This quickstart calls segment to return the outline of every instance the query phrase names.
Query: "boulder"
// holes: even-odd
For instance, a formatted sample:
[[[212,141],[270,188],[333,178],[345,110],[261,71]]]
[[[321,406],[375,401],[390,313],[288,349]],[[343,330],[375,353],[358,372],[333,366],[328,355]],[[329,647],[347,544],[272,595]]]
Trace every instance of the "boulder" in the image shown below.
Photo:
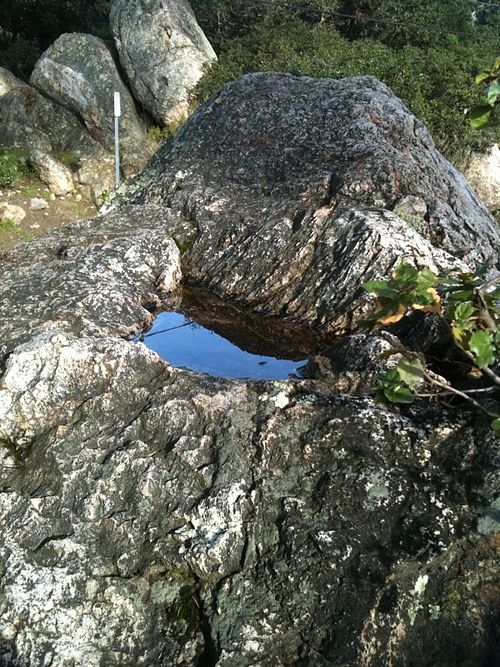
[[[18,88],[22,88],[27,86],[27,84],[6,69],[0,66],[0,97],[4,95],[14,89]]]
[[[338,81],[268,73],[247,75],[223,88],[201,107],[170,141],[165,142],[137,179],[112,204],[153,203],[169,207],[191,221],[198,237],[185,259],[185,272],[192,279],[220,294],[245,302],[255,309],[340,333],[352,331],[364,314],[366,300],[361,285],[369,278],[385,276],[401,260],[442,268],[461,261],[472,267],[487,260],[497,264],[500,245],[500,228],[461,175],[438,152],[427,130],[385,86],[371,77],[357,77]]]
[[[14,89],[0,97],[0,144],[25,148],[35,148],[48,153],[64,151],[73,153],[77,155],[86,154],[95,155],[102,152],[102,147],[90,137],[84,126],[75,115],[60,105],[42,96],[32,87],[25,85]]]
[[[0,202],[0,219],[5,220],[9,220],[16,225],[18,225],[23,221],[26,216],[26,211],[20,206],[3,202],[5,203]]]
[[[55,195],[63,196],[74,190],[74,185],[72,173],[69,169],[51,155],[37,149],[33,149],[30,153],[30,161],[32,166],[37,173],[41,181],[43,181]]]
[[[500,146],[495,144],[485,153],[479,153],[473,154],[469,161],[464,173],[469,182],[491,211],[496,212],[500,210]]]
[[[187,116],[190,104],[189,93],[203,75],[206,67],[216,60],[216,54],[199,26],[187,0],[114,0],[109,18],[120,60],[136,99],[163,125],[177,124]]]
[[[473,603],[488,591],[477,577],[487,571],[490,587],[498,584],[494,547],[488,538],[469,538],[482,546],[477,558],[457,536],[472,533],[479,511],[496,497],[498,480],[488,477],[499,454],[497,439],[463,411],[459,419],[423,405],[399,411],[374,404],[371,398],[324,394],[313,381],[252,383],[213,379],[171,367],[142,345],[122,338],[152,318],[143,304],[157,300],[164,286],[170,289],[178,282],[179,253],[163,232],[165,225],[182,232],[182,221],[156,207],[137,207],[73,225],[3,254],[1,338],[0,429],[1,624],[0,659],[8,665],[42,664],[50,658],[53,667],[76,665],[261,665],[274,664],[355,665],[386,656],[386,637],[399,639],[397,621],[411,633],[432,632],[432,664],[446,664],[451,630],[461,637],[462,658],[473,664],[477,656],[493,655],[495,635],[489,619],[499,609],[494,597],[487,608]],[[420,599],[411,594],[422,572],[429,573],[430,586]],[[394,640],[402,663],[413,654],[411,642]],[[463,595],[457,614],[455,589]]]
[[[142,165],[151,152],[145,126],[138,113],[131,95],[122,80],[118,71],[113,50],[106,42],[94,36],[78,33],[62,34],[42,55],[36,64],[30,81],[40,92],[76,114],[83,122],[92,138],[108,150],[114,150],[113,92],[119,92],[121,96],[122,115],[121,120],[121,145],[125,159],[125,167],[129,163]]]
[[[368,78],[334,82],[268,75],[243,79],[212,99],[157,155],[143,174],[96,219],[77,222],[0,253],[0,658],[4,665],[164,666],[339,665],[491,665],[498,654],[499,587],[497,530],[500,443],[481,416],[418,399],[412,406],[383,406],[372,401],[367,385],[380,369],[390,367],[387,340],[357,332],[311,360],[308,379],[256,383],[216,378],[171,367],[136,339],[157,312],[180,296],[174,291],[181,280],[180,245],[185,276],[275,311],[290,302],[292,317],[339,331],[354,329],[363,307],[361,281],[378,274],[385,276],[401,258],[438,268],[472,265],[489,254],[497,240],[489,215],[456,172],[436,152],[423,128],[382,85]],[[267,126],[242,132],[253,109],[268,106]],[[351,145],[353,164],[333,149]],[[235,91],[248,91],[230,115]],[[228,156],[215,141],[225,133]],[[470,213],[469,228],[459,224]]]

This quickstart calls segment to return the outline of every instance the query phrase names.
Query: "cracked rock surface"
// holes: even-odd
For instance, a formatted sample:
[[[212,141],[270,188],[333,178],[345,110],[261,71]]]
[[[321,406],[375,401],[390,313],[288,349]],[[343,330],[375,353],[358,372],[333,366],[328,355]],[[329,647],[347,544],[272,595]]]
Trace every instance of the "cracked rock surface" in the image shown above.
[[[197,147],[206,114],[217,129],[215,110],[241,87],[261,96],[262,105],[289,90],[306,110],[305,91],[316,85],[331,103],[343,93],[340,84],[269,75],[244,78],[207,104],[156,157],[110,212],[5,251],[0,256],[0,660],[2,667],[139,667],[361,666],[490,666],[498,654],[500,618],[498,527],[500,444],[480,419],[463,411],[452,413],[423,402],[397,409],[378,405],[367,394],[367,382],[386,362],[387,341],[360,333],[339,339],[330,352],[310,361],[320,374],[299,381],[261,382],[222,380],[172,367],[130,336],[144,328],[181,281],[181,246],[183,274],[211,288],[277,314],[288,303],[290,318],[342,333],[354,331],[366,305],[360,286],[368,277],[384,275],[403,257],[440,268],[473,264],[494,249],[497,237],[487,214],[469,190],[453,189],[454,171],[433,176],[427,162],[443,160],[431,148],[417,159],[411,146],[389,154],[384,148],[368,159],[395,183],[403,152],[419,168],[420,180],[404,171],[397,197],[422,197],[433,225],[415,228],[415,219],[425,211],[421,200],[407,199],[394,211],[355,199],[347,206],[347,181],[327,203],[316,175],[323,172],[327,149],[309,136],[303,164],[288,163],[286,177],[279,181],[268,147],[284,145],[283,134],[267,135],[264,144],[254,134],[247,176],[238,170],[232,135],[241,124],[227,126],[228,170],[214,159],[212,171],[203,171]],[[375,109],[382,98],[396,109],[419,143],[429,137],[382,85],[366,79],[343,82],[349,92],[361,85],[358,119],[369,138],[373,114],[395,134],[399,125]],[[280,228],[277,222],[301,202],[306,213]],[[462,205],[473,215],[469,228],[459,225]],[[361,163],[345,169],[345,179],[362,174]],[[275,224],[275,233],[259,260],[256,254]],[[276,115],[292,113],[285,104],[273,107]],[[244,277],[234,283],[237,257]],[[430,231],[446,229],[442,244]],[[425,178],[436,180],[424,193]]]
[[[238,299],[259,310],[343,333],[355,324],[362,294],[360,284],[375,272],[387,273],[392,265],[421,253],[423,265],[436,253],[435,263],[443,264],[443,252],[472,266],[489,260],[496,265],[500,243],[500,228],[460,174],[439,154],[427,130],[384,85],[371,77],[357,77],[340,80],[306,78],[273,73],[247,75],[223,88],[198,109],[172,139],[164,144],[125,193],[114,203],[155,203],[177,210],[195,223],[199,234],[185,262],[185,271],[196,281],[224,296]]]
[[[36,64],[29,82],[44,95],[66,108],[81,119],[91,137],[105,149],[110,151],[114,149],[113,90],[120,93],[123,114],[120,124],[120,144],[128,173],[137,173],[133,166],[142,165],[152,152],[152,147],[146,133],[146,127],[138,112],[133,98],[121,77],[116,62],[117,56],[113,48],[100,38],[82,33],[65,33],[58,38],[42,55]]]

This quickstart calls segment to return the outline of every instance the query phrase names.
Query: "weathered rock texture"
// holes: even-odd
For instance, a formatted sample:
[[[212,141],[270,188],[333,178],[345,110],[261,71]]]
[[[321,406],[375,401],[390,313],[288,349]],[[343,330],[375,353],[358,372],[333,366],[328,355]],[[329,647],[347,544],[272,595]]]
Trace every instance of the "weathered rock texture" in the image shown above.
[[[50,191],[57,195],[64,195],[70,192],[74,189],[74,184],[71,170],[49,154],[33,148],[30,153],[30,162],[42,181],[49,187]]]
[[[135,96],[152,114],[159,123],[166,125],[179,122],[187,116],[189,108],[189,93],[204,73],[204,68],[216,59],[215,53],[200,27],[187,0],[115,0],[111,8],[110,21],[121,63],[126,73]]]
[[[102,40],[94,36],[77,33],[69,33],[60,36],[45,52],[38,61],[31,77],[31,83],[45,95],[67,108],[81,118],[92,138],[111,151],[114,144],[113,95],[115,91],[120,93],[123,113],[121,121],[121,146],[128,161],[142,163],[150,154],[150,148],[143,123],[136,109],[133,98],[120,77],[111,48]]]
[[[500,145],[494,144],[485,154],[474,154],[470,160],[464,174],[475,190],[489,208],[493,211],[500,211]]]
[[[9,204],[5,202],[0,202],[0,219],[6,219],[16,224],[20,224],[26,216],[25,210],[21,207],[17,205]]]
[[[54,329],[84,336],[97,335],[127,335],[143,328],[153,318],[144,305],[159,306],[159,293],[173,291],[180,279],[180,254],[174,242],[164,234],[164,229],[168,224],[175,230],[175,220],[172,215],[155,207],[136,208],[121,213],[68,226],[30,243],[17,246],[0,256],[0,266],[4,274],[0,287],[0,320],[2,324],[2,335],[0,339],[0,357],[11,351],[12,346],[31,339],[36,334]],[[21,295],[27,295],[22,309],[13,311],[11,305]],[[37,284],[41,291],[37,297],[32,291]],[[183,223],[179,222],[179,231],[183,230]]]
[[[42,96],[33,88],[25,84],[12,90],[0,97],[0,144],[8,146],[14,146],[26,148],[34,148],[47,152],[67,151],[77,154],[95,154],[103,151],[101,146],[91,138],[84,126],[75,115],[60,105]]]
[[[9,71],[2,67],[0,67],[0,96],[2,96],[14,89],[19,88],[25,87],[26,84]]]
[[[276,311],[280,288],[295,301],[291,312],[309,321],[348,329],[349,308],[359,309],[360,276],[387,272],[398,257],[409,255],[417,263],[475,261],[490,252],[497,237],[487,213],[430,145],[425,151],[418,136],[429,137],[387,90],[370,79],[320,83],[272,75],[245,79],[214,98],[156,158],[136,184],[135,201],[90,221],[77,223],[1,254],[0,313],[0,664],[11,667],[192,666],[236,667],[294,665],[489,667],[498,656],[500,604],[498,529],[500,441],[475,417],[422,403],[400,409],[380,406],[367,396],[364,383],[386,360],[387,343],[361,334],[341,342],[335,351],[311,361],[322,376],[294,382],[244,382],[215,379],[171,367],[129,336],[143,329],[180,277],[178,244],[186,250],[186,269],[207,285],[225,285],[228,276],[240,287],[232,292]],[[338,158],[330,137],[330,159],[321,141],[337,121],[325,111],[339,103],[339,114],[354,91],[360,91],[356,122],[364,129],[365,157],[332,173]],[[429,212],[418,234],[391,211],[370,208],[382,194],[394,204],[409,196],[422,198]],[[227,161],[216,147],[211,171],[198,172],[206,133],[219,137],[235,91],[247,91],[226,127]],[[240,133],[258,94],[273,110],[267,123],[277,134]],[[298,113],[312,104],[311,85],[324,103],[325,126],[302,125],[305,143],[297,147]],[[325,184],[334,174],[360,180],[367,188],[344,185],[325,198]],[[388,140],[410,127],[414,150]],[[399,214],[418,216],[424,205],[406,199]],[[459,203],[477,216],[462,230]],[[336,280],[337,292],[346,292],[344,311],[330,283]],[[287,128],[291,162],[282,161]],[[238,141],[250,161],[244,165],[236,150]],[[234,281],[236,271],[251,270],[248,278]],[[275,104],[282,98],[289,84],[289,104]],[[477,233],[476,248],[462,246]],[[339,144],[349,139],[330,130]],[[389,121],[378,107],[395,112]],[[210,272],[201,266],[202,247]],[[257,278],[266,297],[259,301]],[[302,250],[304,263],[291,256]],[[281,163],[284,175],[272,176]],[[360,395],[339,394],[346,388]]]
[[[115,187],[115,165],[114,158],[110,156],[104,156],[97,159],[93,157],[83,157],[74,176],[75,180],[81,187],[81,189],[90,200],[99,208]]]
[[[317,80],[281,74],[254,74],[228,85],[198,110],[172,139],[164,144],[125,195],[124,201],[139,203],[154,202],[183,213],[199,232],[185,264],[190,277],[223,295],[236,297],[264,311],[341,332],[352,328],[364,309],[361,283],[374,274],[384,274],[403,259],[440,266],[458,259],[473,265],[488,259],[498,262],[499,227],[459,173],[437,151],[427,130],[384,85],[369,77],[336,80]]]

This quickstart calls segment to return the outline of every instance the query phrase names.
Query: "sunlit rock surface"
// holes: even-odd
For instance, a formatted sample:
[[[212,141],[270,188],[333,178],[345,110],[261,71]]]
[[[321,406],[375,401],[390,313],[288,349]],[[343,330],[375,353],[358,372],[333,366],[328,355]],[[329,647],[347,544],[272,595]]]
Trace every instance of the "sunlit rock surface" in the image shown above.
[[[465,175],[472,185],[475,190],[492,212],[498,212],[500,209],[500,144],[495,144],[485,153],[479,153],[473,154],[466,167]]]
[[[199,25],[187,0],[114,0],[111,8],[110,21],[121,64],[125,71],[135,97],[154,117],[162,125],[176,124],[187,117],[190,105],[189,93],[199,80],[208,66],[216,60],[216,55]]]
[[[147,138],[145,125],[137,110],[132,96],[122,80],[115,61],[116,54],[105,41],[94,36],[80,33],[67,33],[60,36],[42,55],[35,66],[30,81],[42,94],[54,100],[74,113],[82,120],[91,137],[109,151],[114,148],[113,92],[119,92],[121,96],[122,113],[121,124],[121,145],[125,160],[125,166],[132,170],[136,164],[143,164],[150,154],[152,149]]]
[[[500,603],[498,528],[500,442],[480,417],[418,400],[413,406],[387,407],[373,402],[368,382],[391,363],[386,340],[362,333],[339,339],[329,352],[310,360],[310,378],[293,382],[247,382],[216,379],[171,367],[129,336],[143,329],[180,280],[180,250],[184,276],[266,310],[342,332],[354,330],[366,305],[360,284],[369,277],[385,276],[402,257],[437,268],[472,265],[496,251],[498,236],[490,216],[454,170],[436,152],[425,130],[383,86],[370,79],[328,82],[273,75],[243,78],[212,99],[158,155],[109,212],[0,253],[0,664],[11,667],[200,666],[306,665],[311,666],[451,665],[490,666],[498,656]],[[259,98],[269,117],[266,129],[252,120]],[[226,135],[227,158],[216,138]]]
[[[450,256],[475,266],[487,259],[497,263],[500,240],[499,227],[462,177],[437,151],[427,130],[384,85],[369,76],[340,80],[297,78],[288,74],[250,74],[226,86],[201,107],[171,140],[163,145],[125,195],[124,201],[139,203],[153,202],[182,212],[200,231],[185,265],[191,277],[223,295],[238,298],[261,310],[346,332],[363,296],[360,283],[373,273],[385,273],[402,259],[421,255],[421,264],[450,262]]]

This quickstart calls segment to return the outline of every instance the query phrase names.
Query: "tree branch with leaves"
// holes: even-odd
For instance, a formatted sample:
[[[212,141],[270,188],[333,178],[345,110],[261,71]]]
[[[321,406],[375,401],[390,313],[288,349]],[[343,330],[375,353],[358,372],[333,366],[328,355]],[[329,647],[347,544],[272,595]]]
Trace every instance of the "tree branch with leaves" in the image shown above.
[[[377,298],[373,320],[379,326],[389,326],[395,324],[412,311],[421,311],[432,313],[441,319],[449,335],[453,350],[454,365],[463,386],[456,386],[429,367],[429,361],[424,355],[410,350],[397,340],[382,331],[382,335],[391,345],[395,353],[402,357],[396,367],[377,377],[377,397],[396,403],[411,403],[415,396],[438,399],[459,398],[492,418],[492,428],[500,433],[500,275],[488,279],[488,267],[484,268],[477,273],[459,272],[438,276],[428,269],[417,270],[413,266],[404,263],[397,267],[388,281],[368,281],[363,287]],[[419,388],[426,385],[429,391],[422,392]],[[473,387],[474,383],[480,383],[481,387]]]

